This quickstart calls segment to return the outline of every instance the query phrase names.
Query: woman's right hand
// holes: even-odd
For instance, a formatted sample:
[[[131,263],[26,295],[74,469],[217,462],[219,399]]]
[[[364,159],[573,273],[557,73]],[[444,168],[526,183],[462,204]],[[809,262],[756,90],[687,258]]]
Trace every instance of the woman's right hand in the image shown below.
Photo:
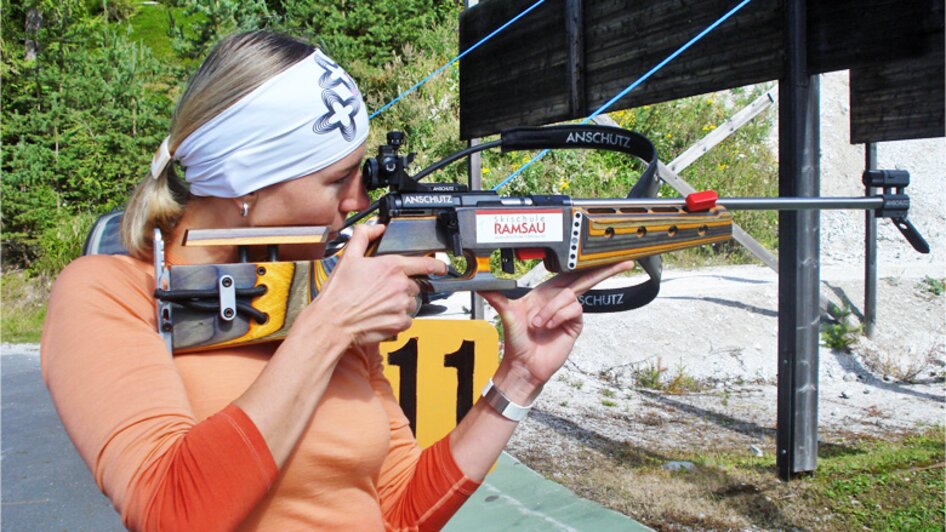
[[[394,255],[365,257],[369,243],[381,237],[385,229],[383,225],[360,225],[355,227],[353,236],[346,246],[342,257],[319,294],[306,311],[315,314],[320,323],[329,323],[352,344],[361,345],[379,342],[393,338],[400,332],[410,327],[420,287],[411,277],[421,275],[443,275],[447,273],[447,266],[439,260],[431,257],[409,257]]]

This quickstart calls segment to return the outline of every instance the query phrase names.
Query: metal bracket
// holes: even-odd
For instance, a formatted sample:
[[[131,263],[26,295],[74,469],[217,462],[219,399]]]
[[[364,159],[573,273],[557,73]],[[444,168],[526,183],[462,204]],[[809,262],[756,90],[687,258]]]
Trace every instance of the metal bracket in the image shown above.
[[[882,218],[890,218],[894,224],[915,250],[921,253],[930,253],[930,246],[907,218],[910,205],[910,200],[904,189],[910,184],[910,175],[908,171],[902,170],[866,170],[862,176],[863,186],[882,189],[883,206],[876,211],[876,216]]]
[[[230,275],[223,275],[218,280],[220,316],[225,321],[232,321],[236,315],[236,292],[234,280]]]
[[[155,270],[155,282],[156,290],[171,290],[170,279],[170,273],[165,262],[165,244],[163,240],[162,234],[159,228],[155,228],[153,239],[154,251],[153,255]],[[157,301],[157,321],[158,331],[165,342],[168,349],[169,354],[173,353],[173,330],[172,307],[170,302],[159,299]]]

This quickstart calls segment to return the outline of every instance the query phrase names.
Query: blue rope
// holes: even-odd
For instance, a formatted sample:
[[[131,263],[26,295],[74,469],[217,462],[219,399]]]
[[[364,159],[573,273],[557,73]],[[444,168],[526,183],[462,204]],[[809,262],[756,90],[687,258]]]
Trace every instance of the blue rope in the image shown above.
[[[413,86],[389,102],[369,116],[369,121],[421,86],[435,76],[477,48],[482,44],[514,23],[537,7],[542,4],[546,0],[539,0],[516,16],[511,19],[469,48]]]
[[[650,70],[601,106],[585,119],[579,124],[586,124],[592,120],[664,67],[673,60],[724,22],[752,1],[744,0],[663,60]],[[550,150],[544,149],[497,185],[492,190],[497,190],[519,175],[528,167],[546,155]]]

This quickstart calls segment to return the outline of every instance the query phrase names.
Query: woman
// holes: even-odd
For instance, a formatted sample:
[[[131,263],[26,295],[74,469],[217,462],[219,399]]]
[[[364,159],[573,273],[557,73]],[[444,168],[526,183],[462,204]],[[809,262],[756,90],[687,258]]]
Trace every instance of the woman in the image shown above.
[[[515,302],[497,294],[483,294],[503,317],[506,351],[487,401],[479,401],[452,433],[428,449],[420,450],[382,372],[377,343],[410,327],[417,286],[410,276],[445,273],[445,264],[427,257],[365,257],[366,246],[384,232],[384,226],[359,226],[320,295],[301,313],[285,341],[170,357],[156,329],[151,234],[160,227],[168,244],[166,258],[172,264],[236,262],[235,249],[178,246],[185,229],[318,224],[338,231],[347,215],[368,205],[359,170],[368,129],[363,100],[353,81],[338,65],[306,43],[268,32],[251,32],[226,39],[216,46],[190,82],[177,107],[169,135],[154,158],[151,175],[141,183],[130,200],[123,223],[123,238],[131,256],[90,256],[75,261],[63,271],[52,292],[42,342],[42,371],[65,427],[99,485],[132,529],[435,529],[441,527],[475,489],[501,451],[524,412],[566,358],[581,328],[581,308],[575,296],[631,264],[624,264],[582,275],[559,276]],[[320,258],[322,249],[301,246],[292,251],[295,259]],[[173,159],[185,167],[186,187],[175,175]]]

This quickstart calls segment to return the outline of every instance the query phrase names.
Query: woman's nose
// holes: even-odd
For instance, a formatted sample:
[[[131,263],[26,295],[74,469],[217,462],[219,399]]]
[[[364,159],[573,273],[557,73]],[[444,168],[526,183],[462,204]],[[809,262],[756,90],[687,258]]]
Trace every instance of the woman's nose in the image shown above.
[[[353,181],[345,197],[341,203],[340,209],[346,213],[360,211],[366,209],[370,204],[370,200],[364,187],[360,174],[357,179]]]

